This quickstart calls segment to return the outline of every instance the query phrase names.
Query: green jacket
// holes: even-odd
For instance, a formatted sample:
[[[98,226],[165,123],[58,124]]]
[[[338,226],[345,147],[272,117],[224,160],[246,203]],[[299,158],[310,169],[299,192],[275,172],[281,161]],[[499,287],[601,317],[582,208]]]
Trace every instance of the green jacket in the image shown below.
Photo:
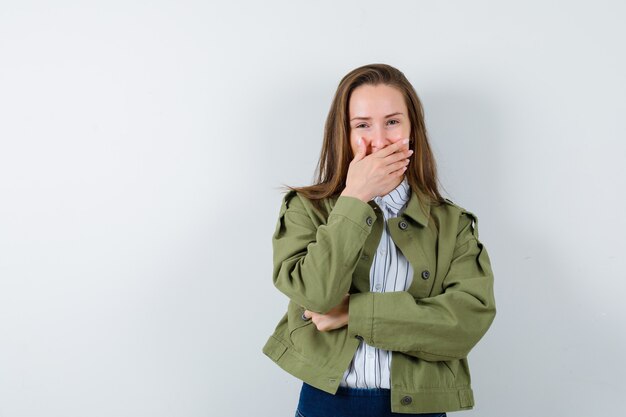
[[[380,207],[372,200],[366,203],[354,197],[340,196],[323,200],[327,215],[316,210],[308,199],[291,190],[284,195],[273,237],[273,284],[290,299],[287,310],[262,348],[262,352],[288,373],[321,390],[334,394],[359,345],[359,338],[374,347],[392,351],[391,372],[391,411],[398,413],[429,413],[471,409],[474,405],[467,355],[489,328],[496,314],[492,270],[486,249],[478,239],[477,217],[448,200],[441,205],[429,204],[413,190],[405,209],[398,217],[388,219],[391,238],[413,267],[414,276],[408,291],[369,292],[370,267],[381,236],[384,220]],[[311,320],[303,320],[302,315],[305,309],[323,314],[337,305],[349,291],[349,325],[330,331],[319,331]],[[426,203],[426,212],[421,211],[419,199]]]

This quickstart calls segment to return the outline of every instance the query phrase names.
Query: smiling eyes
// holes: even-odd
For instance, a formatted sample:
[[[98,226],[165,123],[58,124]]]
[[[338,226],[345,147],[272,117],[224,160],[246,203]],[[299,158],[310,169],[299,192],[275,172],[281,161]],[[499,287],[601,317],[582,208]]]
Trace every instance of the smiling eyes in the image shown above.
[[[393,122],[397,122],[393,125],[396,125],[400,123],[398,120],[392,119],[393,120],[389,120],[388,123]],[[365,123],[361,123],[357,125],[356,124],[355,128],[359,128],[364,125],[365,125]]]

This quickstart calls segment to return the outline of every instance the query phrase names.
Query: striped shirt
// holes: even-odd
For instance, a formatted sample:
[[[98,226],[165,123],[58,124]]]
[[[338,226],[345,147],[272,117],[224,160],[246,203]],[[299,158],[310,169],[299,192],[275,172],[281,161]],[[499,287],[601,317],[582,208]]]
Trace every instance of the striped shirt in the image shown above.
[[[380,242],[372,261],[372,266],[370,270],[370,292],[406,291],[411,284],[413,273],[412,267],[408,261],[395,245],[389,233],[387,219],[398,216],[404,209],[410,197],[411,190],[406,175],[403,180],[394,190],[383,196],[378,196],[373,200],[380,206],[384,220],[384,226]],[[380,349],[369,345],[361,340],[349,367],[344,373],[340,386],[345,386],[357,388],[390,388],[391,351]]]

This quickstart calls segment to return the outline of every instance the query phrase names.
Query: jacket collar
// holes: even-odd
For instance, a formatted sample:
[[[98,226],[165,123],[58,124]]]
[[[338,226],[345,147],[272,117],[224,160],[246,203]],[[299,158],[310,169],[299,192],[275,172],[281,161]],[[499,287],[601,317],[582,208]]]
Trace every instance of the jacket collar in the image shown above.
[[[428,225],[428,220],[430,212],[431,206],[429,199],[418,190],[416,192],[413,188],[409,188],[409,199],[405,209],[401,215],[408,217],[425,227]],[[368,202],[369,206],[375,207],[376,203],[373,199]],[[420,200],[424,206],[424,212],[420,205]]]
[[[405,216],[411,219],[425,227],[427,226],[431,208],[431,204],[429,198],[421,193],[418,189],[416,192],[413,188],[409,187],[409,199],[405,209],[401,215],[401,216]],[[331,198],[331,204],[330,209],[332,209],[339,195],[337,195],[333,198]],[[377,206],[376,202],[372,199],[367,203],[373,208]],[[420,200],[425,207],[424,212],[420,206]]]
[[[407,206],[404,212],[404,214],[422,225],[426,227],[428,224],[428,220],[430,213],[431,205],[428,198],[418,191],[416,192],[412,191]],[[420,200],[424,206],[424,211],[420,205]]]

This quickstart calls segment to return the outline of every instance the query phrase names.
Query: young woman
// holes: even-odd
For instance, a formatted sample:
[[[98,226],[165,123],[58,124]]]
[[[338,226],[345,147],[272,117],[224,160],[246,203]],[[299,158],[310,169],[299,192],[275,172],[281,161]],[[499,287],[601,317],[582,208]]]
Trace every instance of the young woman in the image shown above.
[[[439,195],[435,163],[426,132],[422,107],[414,88],[399,70],[383,63],[356,68],[341,79],[327,118],[315,185],[290,188],[283,198],[273,238],[273,284],[290,299],[287,310],[263,348],[263,353],[288,372],[303,381],[296,417],[446,416],[446,412],[469,409],[474,406],[467,355],[489,328],[496,314],[493,290],[493,275],[487,251],[478,238],[477,216]]]

